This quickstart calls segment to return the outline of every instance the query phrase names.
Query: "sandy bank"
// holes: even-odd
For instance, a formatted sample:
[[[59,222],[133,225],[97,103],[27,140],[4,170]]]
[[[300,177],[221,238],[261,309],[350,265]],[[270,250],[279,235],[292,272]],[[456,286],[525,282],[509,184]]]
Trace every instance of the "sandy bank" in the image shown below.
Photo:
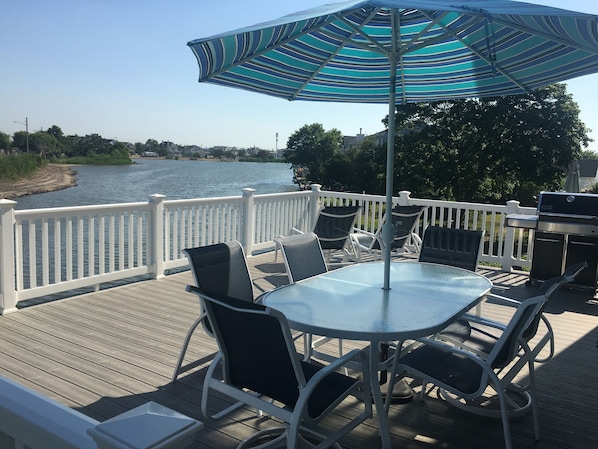
[[[50,192],[67,188],[76,185],[76,172],[66,165],[54,164],[50,164],[38,170],[33,176],[16,181],[0,182],[0,198],[11,199],[27,195]]]

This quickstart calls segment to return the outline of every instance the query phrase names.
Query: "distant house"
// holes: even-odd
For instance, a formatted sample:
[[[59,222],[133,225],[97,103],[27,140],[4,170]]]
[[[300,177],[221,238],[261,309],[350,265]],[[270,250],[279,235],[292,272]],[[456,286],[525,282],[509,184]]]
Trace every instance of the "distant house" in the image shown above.
[[[579,165],[580,183],[580,189],[582,192],[588,190],[591,185],[598,183],[598,160],[588,159],[583,159],[577,161]]]
[[[360,133],[355,136],[344,136],[341,144],[340,151],[345,152],[349,152],[357,148],[362,141],[365,137],[365,135],[361,133],[361,128]]]

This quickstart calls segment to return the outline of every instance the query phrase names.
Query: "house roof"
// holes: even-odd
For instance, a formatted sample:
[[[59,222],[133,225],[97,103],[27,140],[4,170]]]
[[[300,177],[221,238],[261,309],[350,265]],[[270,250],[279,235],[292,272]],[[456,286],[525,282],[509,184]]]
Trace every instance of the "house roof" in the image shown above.
[[[577,161],[579,163],[579,167],[580,177],[592,178],[596,178],[598,170],[598,160],[592,159],[582,159]]]

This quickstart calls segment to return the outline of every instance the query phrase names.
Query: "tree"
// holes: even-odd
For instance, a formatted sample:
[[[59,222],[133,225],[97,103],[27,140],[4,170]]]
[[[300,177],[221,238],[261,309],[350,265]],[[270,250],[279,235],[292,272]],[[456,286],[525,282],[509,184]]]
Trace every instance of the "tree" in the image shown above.
[[[529,205],[533,204],[533,196],[542,190],[558,189],[566,168],[571,161],[579,156],[590,140],[587,134],[588,130],[579,118],[579,108],[562,84],[555,84],[524,95],[403,105],[397,107],[395,149],[395,194],[402,190],[410,190],[414,196],[464,201],[504,201],[515,198]]]
[[[283,152],[283,156],[287,162],[291,163],[294,170],[301,169],[305,177],[309,182],[321,184],[328,187],[332,186],[336,180],[334,171],[330,169],[334,166],[335,156],[339,157],[338,150],[342,141],[342,134],[336,129],[325,131],[322,125],[318,123],[309,125],[305,125],[289,137],[287,144],[287,149]]]
[[[26,131],[18,131],[13,134],[13,140],[12,147],[17,148],[22,152],[26,152],[27,148],[27,140],[28,136]]]
[[[61,128],[55,125],[53,125],[45,132],[50,135],[54,137],[57,141],[62,142],[64,136],[62,131]]]
[[[41,157],[58,156],[63,152],[63,144],[53,135],[47,132],[39,131],[30,135],[30,152],[39,154]]]
[[[598,159],[598,153],[594,151],[587,149],[582,151],[578,159],[594,160]]]
[[[5,152],[9,152],[11,145],[10,137],[7,133],[0,132],[0,150],[4,150]]]

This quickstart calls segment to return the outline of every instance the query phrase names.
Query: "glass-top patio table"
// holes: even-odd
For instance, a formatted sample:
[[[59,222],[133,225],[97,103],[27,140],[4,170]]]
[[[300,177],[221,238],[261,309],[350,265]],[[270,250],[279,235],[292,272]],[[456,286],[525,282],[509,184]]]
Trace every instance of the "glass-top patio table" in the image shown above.
[[[390,448],[390,435],[380,387],[378,382],[379,356],[377,349],[382,342],[411,339],[430,335],[441,330],[479,302],[492,286],[492,282],[480,275],[463,269],[442,265],[414,262],[396,262],[391,264],[390,290],[383,290],[383,262],[370,262],[352,265],[273,290],[262,297],[263,304],[281,311],[287,319],[291,328],[321,336],[370,342],[370,347],[376,349],[370,352],[370,370],[374,399],[383,447]]]

